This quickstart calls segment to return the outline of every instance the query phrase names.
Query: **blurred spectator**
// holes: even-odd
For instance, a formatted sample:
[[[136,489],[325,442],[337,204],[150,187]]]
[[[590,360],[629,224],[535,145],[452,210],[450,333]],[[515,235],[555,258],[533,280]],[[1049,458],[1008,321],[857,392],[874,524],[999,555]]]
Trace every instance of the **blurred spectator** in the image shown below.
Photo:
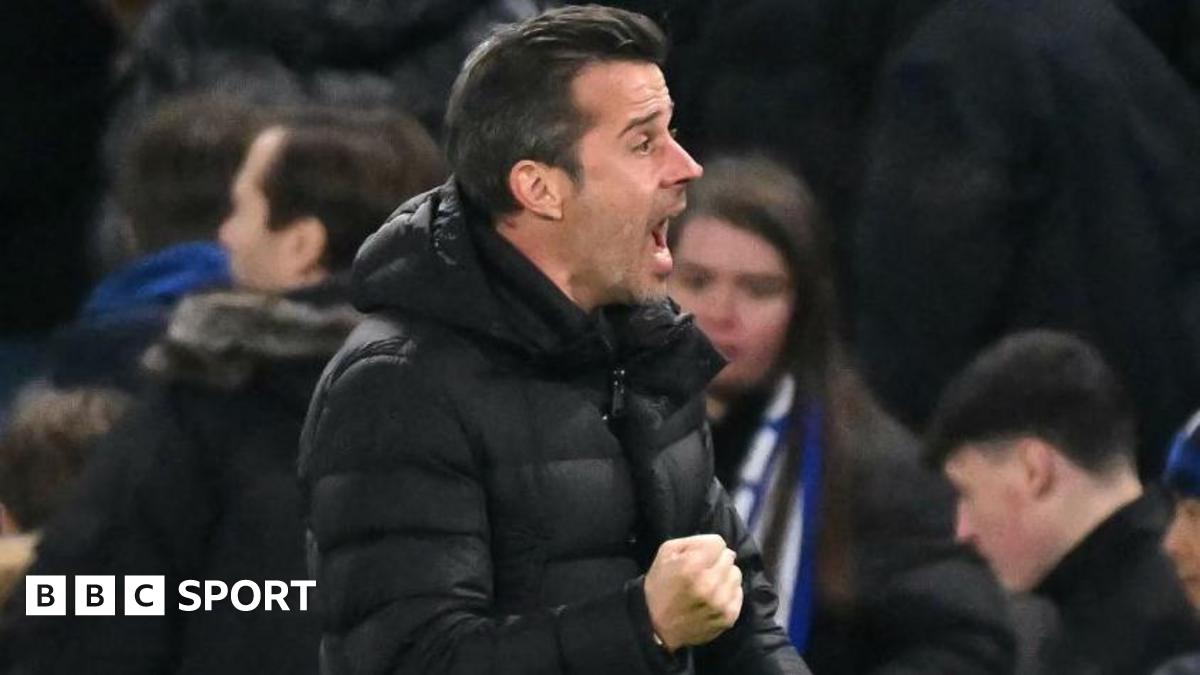
[[[1177,435],[1169,453],[1163,480],[1176,499],[1173,521],[1164,538],[1164,546],[1174,561],[1176,568],[1193,605],[1200,609],[1200,414],[1196,414]]]
[[[908,41],[921,20],[949,0],[748,0],[732,3],[709,0],[628,0],[604,3],[633,7],[661,21],[671,31],[672,47],[668,70],[678,109],[676,117],[681,134],[707,156],[734,151],[770,152],[807,178],[837,225],[848,226],[852,221],[861,170],[861,149],[877,91],[875,83],[889,59]],[[1116,0],[1117,4],[1194,88],[1200,89],[1200,3],[1195,0]]]
[[[861,171],[862,142],[879,65],[927,11],[944,0],[751,0],[733,3],[710,0],[670,0],[669,18],[673,42],[668,69],[677,106],[676,120],[682,139],[698,149],[702,157],[739,152],[767,153],[807,179],[832,224],[830,238],[841,308],[853,307],[850,224],[854,216]],[[844,320],[853,316],[843,309]]]
[[[123,72],[118,110],[108,133],[109,153],[119,148],[130,124],[144,116],[162,97],[188,92],[215,91],[271,103],[315,102],[339,105],[385,104],[398,106],[414,114],[429,129],[438,131],[451,84],[466,53],[485,36],[492,25],[521,19],[536,10],[532,0],[299,0],[159,0],[146,15],[134,39],[127,69]]]
[[[164,103],[142,124],[126,150],[115,185],[134,257],[125,266],[109,275],[92,291],[75,323],[55,333],[49,349],[48,366],[50,381],[59,386],[89,385],[112,386],[131,392],[137,387],[140,354],[164,331],[169,313],[181,297],[202,289],[229,286],[228,258],[216,242],[217,229],[229,210],[229,194],[233,178],[253,136],[266,121],[267,112],[259,106],[213,96],[194,96]]]
[[[843,356],[834,329],[834,292],[816,207],[806,187],[782,167],[761,159],[722,158],[708,163],[704,177],[690,187],[689,205],[672,234],[676,266],[671,293],[731,362],[710,384],[708,398],[717,474],[760,544],[780,597],[778,619],[815,673],[920,672],[924,673],[1011,673],[1013,651],[1003,597],[987,569],[952,540],[953,495],[942,478],[920,465],[917,441],[874,404]]]
[[[1200,2],[1193,0],[1022,0],[998,3],[975,0],[751,0],[733,3],[710,0],[646,0],[669,25],[674,44],[668,68],[681,138],[703,158],[730,151],[765,151],[806,177],[835,225],[832,240],[847,335],[863,357],[864,375],[888,408],[913,428],[923,427],[940,387],[971,355],[1006,331],[1035,326],[1060,327],[1090,336],[1127,380],[1144,419],[1142,476],[1157,479],[1172,427],[1200,397],[1200,356],[1186,346],[1200,344],[1200,310],[1188,304],[1197,292],[1186,268],[1197,256],[1188,237],[1200,215],[1195,185],[1200,179],[1200,119],[1194,99],[1200,83]]]
[[[1171,557],[1192,605],[1200,610],[1200,413],[1196,413],[1188,422],[1176,437],[1168,454],[1163,480],[1174,495],[1175,501],[1174,517],[1164,539],[1164,548]],[[1174,661],[1155,672],[1155,675],[1200,675],[1200,654],[1193,654]]]
[[[80,498],[47,528],[33,572],[43,574],[161,574],[173,590],[181,580],[299,580],[307,577],[295,466],[298,438],[312,388],[323,367],[359,319],[348,300],[343,279],[358,246],[404,199],[445,179],[442,159],[429,135],[413,119],[373,113],[296,111],[255,137],[232,189],[232,211],[220,228],[220,240],[229,250],[235,282],[251,290],[192,296],[179,303],[164,337],[147,354],[146,363],[156,381],[122,428],[98,447],[81,485]],[[36,673],[312,673],[317,671],[318,612],[299,612],[295,593],[287,599],[291,611],[238,611],[225,601],[209,612],[184,613],[168,598],[166,617],[73,617],[27,618],[18,592],[7,610],[2,663]]]
[[[952,381],[936,407],[929,436],[929,458],[944,469],[959,493],[957,534],[986,557],[1004,586],[1015,593],[1031,591],[1052,601],[1058,613],[1058,631],[1048,638],[1040,653],[1042,673],[1130,674],[1148,672],[1174,656],[1200,649],[1200,622],[1160,544],[1170,515],[1159,492],[1143,492],[1134,467],[1135,425],[1131,404],[1114,374],[1094,348],[1066,333],[1032,331],[1013,335],[986,350]]]
[[[0,441],[0,603],[16,584],[31,561],[38,530],[67,503],[93,443],[111,430],[126,409],[127,399],[119,393],[100,389],[58,390],[38,387],[27,390],[18,400]]]
[[[1039,327],[1064,329],[1093,341],[1129,387],[1140,423],[1138,465],[1142,476],[1157,480],[1173,428],[1200,399],[1200,165],[1200,109],[1196,96],[1132,22],[1113,5],[1102,0],[1017,0],[1001,3],[978,0],[947,0],[925,18],[888,62],[879,89],[858,227],[854,267],[858,281],[856,345],[868,380],[888,407],[910,424],[921,428],[946,380],[979,350],[1008,331]]]
[[[104,137],[106,164],[113,168],[133,128],[165,98],[192,93],[216,93],[262,104],[285,105],[312,103],[351,107],[398,107],[414,114],[429,130],[439,130],[449,88],[467,51],[485,36],[492,25],[521,18],[535,11],[531,0],[159,0],[143,16],[121,63],[113,114]],[[98,219],[93,234],[93,252],[101,269],[109,270],[122,261],[118,245],[120,216],[109,199]]]

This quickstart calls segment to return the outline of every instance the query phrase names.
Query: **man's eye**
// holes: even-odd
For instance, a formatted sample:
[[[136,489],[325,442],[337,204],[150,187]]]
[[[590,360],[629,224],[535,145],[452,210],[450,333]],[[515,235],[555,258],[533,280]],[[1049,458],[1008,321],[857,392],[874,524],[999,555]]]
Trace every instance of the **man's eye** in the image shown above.
[[[648,153],[651,149],[652,144],[650,139],[651,138],[647,137],[639,143],[634,147],[634,151],[640,154]]]

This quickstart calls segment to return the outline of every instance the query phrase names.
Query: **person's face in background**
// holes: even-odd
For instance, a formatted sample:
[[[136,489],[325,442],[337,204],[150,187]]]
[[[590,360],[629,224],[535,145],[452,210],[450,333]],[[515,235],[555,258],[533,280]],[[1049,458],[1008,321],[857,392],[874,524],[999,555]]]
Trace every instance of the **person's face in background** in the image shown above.
[[[1041,524],[1045,518],[1037,509],[1038,483],[1015,442],[1000,449],[967,445],[954,451],[946,461],[944,471],[957,494],[955,529],[957,540],[974,548],[986,561],[1004,588],[1012,592],[1025,592],[1037,585],[1049,570],[1051,564],[1046,553],[1051,547],[1047,545],[1048,536]]]
[[[269,203],[263,189],[264,178],[284,139],[284,132],[276,128],[264,131],[253,142],[235,179],[231,192],[231,212],[219,228],[218,235],[219,241],[229,254],[232,277],[238,285],[259,290],[275,290],[284,286],[278,272],[283,269],[281,233],[269,229]]]
[[[264,292],[279,292],[315,283],[327,273],[320,262],[325,246],[325,227],[314,217],[299,218],[277,228],[269,227],[270,205],[263,186],[270,167],[285,141],[286,131],[277,127],[262,132],[252,144],[234,182],[231,193],[232,210],[219,229],[218,239],[229,255],[231,276],[238,286]]]
[[[709,395],[727,402],[768,383],[775,373],[792,316],[795,294],[789,269],[781,253],[764,238],[715,217],[697,214],[684,224],[675,248],[676,270],[671,279],[671,294],[684,310],[694,314],[701,329],[730,362],[710,384]]]
[[[1200,609],[1200,499],[1181,497],[1177,501],[1173,520],[1164,538],[1163,546],[1173,562],[1190,600],[1193,605]]]

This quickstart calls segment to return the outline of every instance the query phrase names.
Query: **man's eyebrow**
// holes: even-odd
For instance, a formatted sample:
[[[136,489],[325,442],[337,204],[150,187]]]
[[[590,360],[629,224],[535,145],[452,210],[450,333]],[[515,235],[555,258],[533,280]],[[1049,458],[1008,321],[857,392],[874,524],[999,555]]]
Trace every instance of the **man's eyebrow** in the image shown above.
[[[664,111],[660,107],[645,115],[630,120],[620,132],[617,137],[623,136],[631,130],[639,126],[649,123],[662,115]],[[673,110],[673,104],[668,104],[668,111]]]

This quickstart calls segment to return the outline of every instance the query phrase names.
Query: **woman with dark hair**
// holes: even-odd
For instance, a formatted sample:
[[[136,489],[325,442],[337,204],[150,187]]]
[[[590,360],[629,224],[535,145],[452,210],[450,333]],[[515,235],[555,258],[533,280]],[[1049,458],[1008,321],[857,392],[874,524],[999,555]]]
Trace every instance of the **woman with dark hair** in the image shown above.
[[[689,206],[671,235],[677,263],[671,292],[731,362],[711,383],[707,396],[718,474],[759,543],[780,595],[778,618],[815,673],[1008,673],[1013,667],[1013,646],[1002,595],[987,570],[952,540],[953,497],[946,483],[920,464],[917,442],[876,405],[850,366],[836,336],[835,293],[818,210],[806,186],[787,170],[767,160],[726,158],[707,163],[706,175],[689,194]]]

